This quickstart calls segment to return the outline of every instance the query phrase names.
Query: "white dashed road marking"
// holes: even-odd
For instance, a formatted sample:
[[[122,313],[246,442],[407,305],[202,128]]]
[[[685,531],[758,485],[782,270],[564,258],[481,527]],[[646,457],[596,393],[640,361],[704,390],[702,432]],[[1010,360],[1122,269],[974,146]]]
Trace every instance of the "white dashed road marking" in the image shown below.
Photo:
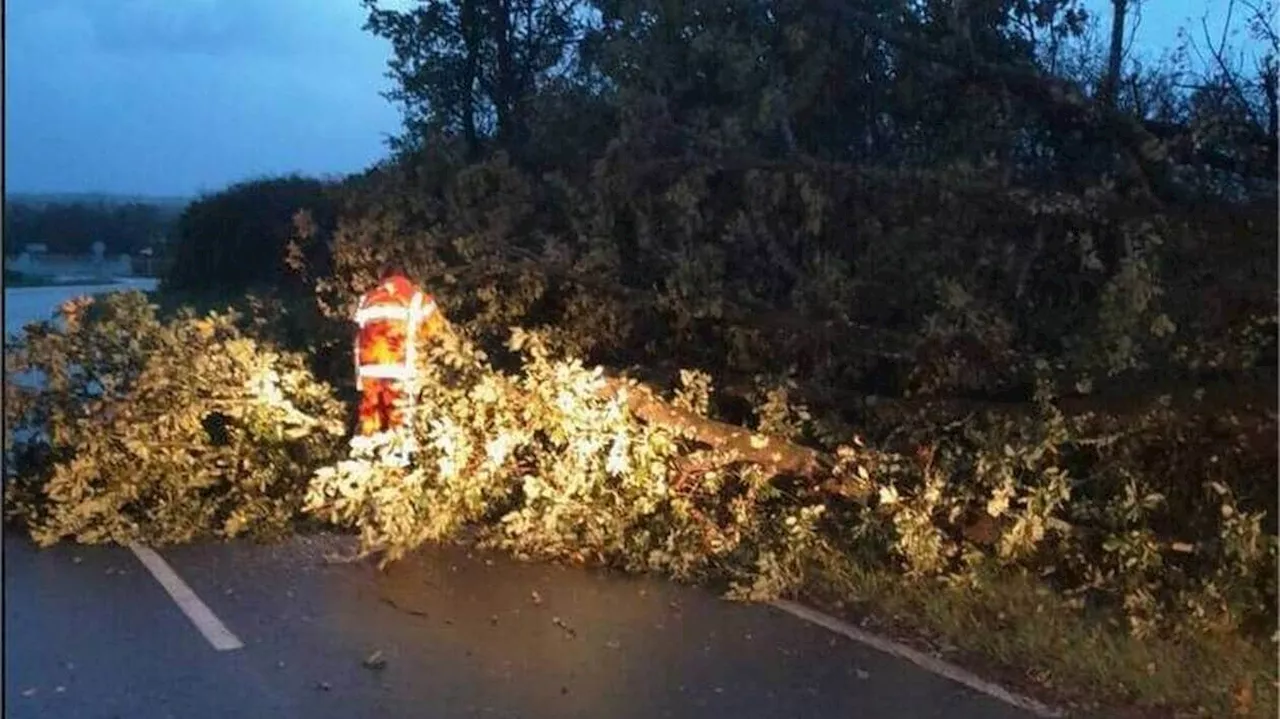
[[[148,547],[130,543],[129,548],[174,600],[182,611],[217,651],[228,651],[243,648],[243,644],[214,614],[210,609],[176,573],[158,553]]]
[[[972,689],[1041,717],[1061,717],[1064,713],[1032,699],[1015,694],[966,670],[902,644],[866,631],[841,620],[792,601],[778,600],[770,604],[787,613],[885,653],[908,661],[925,670],[952,680]]]

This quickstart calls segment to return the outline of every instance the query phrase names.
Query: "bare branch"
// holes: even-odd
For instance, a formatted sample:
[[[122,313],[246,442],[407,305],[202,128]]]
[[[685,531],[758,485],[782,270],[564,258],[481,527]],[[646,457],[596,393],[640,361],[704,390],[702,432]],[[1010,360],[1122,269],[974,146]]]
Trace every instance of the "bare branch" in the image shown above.
[[[1123,54],[1123,59],[1127,61],[1135,43],[1137,33],[1142,24],[1143,16],[1142,11],[1144,3],[1139,0],[1130,0],[1133,2],[1132,9],[1132,25],[1129,30],[1129,36],[1125,43]]]
[[[1226,16],[1223,22],[1219,42],[1215,45],[1210,34],[1207,21],[1207,15],[1201,17],[1201,27],[1208,50],[1221,76],[1221,81],[1238,102],[1254,127],[1264,127],[1264,121],[1257,113],[1240,83],[1238,68],[1233,66],[1227,57],[1229,31],[1237,0],[1228,0]]]
[[[1251,13],[1251,29],[1257,34],[1259,39],[1267,43],[1272,54],[1280,54],[1280,37],[1277,33],[1273,22],[1274,10],[1270,2],[1263,6],[1248,0],[1240,0],[1241,4]]]

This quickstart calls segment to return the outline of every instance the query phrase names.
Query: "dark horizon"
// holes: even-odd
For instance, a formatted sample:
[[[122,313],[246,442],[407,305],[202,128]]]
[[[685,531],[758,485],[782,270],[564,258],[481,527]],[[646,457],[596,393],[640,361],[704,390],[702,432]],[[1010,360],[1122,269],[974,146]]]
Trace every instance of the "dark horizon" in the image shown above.
[[[179,202],[189,202],[197,198],[198,194],[184,195],[140,194],[103,191],[5,191],[4,196],[5,202],[21,202],[25,203],[40,202],[64,202],[104,200],[119,202],[142,201],[167,204]]]

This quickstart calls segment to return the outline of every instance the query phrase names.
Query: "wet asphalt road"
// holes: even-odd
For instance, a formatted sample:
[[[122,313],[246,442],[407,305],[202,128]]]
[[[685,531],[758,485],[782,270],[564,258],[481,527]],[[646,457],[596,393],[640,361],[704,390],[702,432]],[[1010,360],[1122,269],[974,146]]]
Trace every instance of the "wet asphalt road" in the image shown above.
[[[471,555],[460,549],[431,549],[380,572],[368,564],[328,564],[325,554],[350,550],[348,540],[327,535],[304,537],[282,545],[214,544],[163,549],[161,555],[244,644],[240,650],[216,652],[131,552],[125,548],[65,545],[38,551],[20,533],[4,532],[4,704],[6,717],[112,719],[263,717],[416,717],[450,719],[464,717],[722,717],[943,717],[1011,719],[1025,713],[766,606],[731,604],[701,590],[640,578],[513,561],[498,555]],[[372,653],[381,651],[382,668],[364,666]]]

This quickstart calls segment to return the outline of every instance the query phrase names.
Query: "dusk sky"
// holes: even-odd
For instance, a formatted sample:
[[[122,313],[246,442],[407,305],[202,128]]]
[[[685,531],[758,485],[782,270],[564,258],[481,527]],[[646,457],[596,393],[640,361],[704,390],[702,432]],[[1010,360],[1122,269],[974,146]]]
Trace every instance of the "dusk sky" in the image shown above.
[[[357,0],[5,0],[5,168],[7,192],[98,192],[152,195],[190,195],[253,177],[290,172],[332,176],[362,170],[385,154],[384,136],[398,130],[398,112],[378,94],[388,85],[383,75],[390,45],[360,30],[365,16]],[[1178,25],[1197,24],[1207,9],[1219,24],[1226,0],[1147,0],[1137,38],[1139,50],[1157,50],[1174,44]],[[1110,0],[1088,0],[1088,5],[1109,18]]]

